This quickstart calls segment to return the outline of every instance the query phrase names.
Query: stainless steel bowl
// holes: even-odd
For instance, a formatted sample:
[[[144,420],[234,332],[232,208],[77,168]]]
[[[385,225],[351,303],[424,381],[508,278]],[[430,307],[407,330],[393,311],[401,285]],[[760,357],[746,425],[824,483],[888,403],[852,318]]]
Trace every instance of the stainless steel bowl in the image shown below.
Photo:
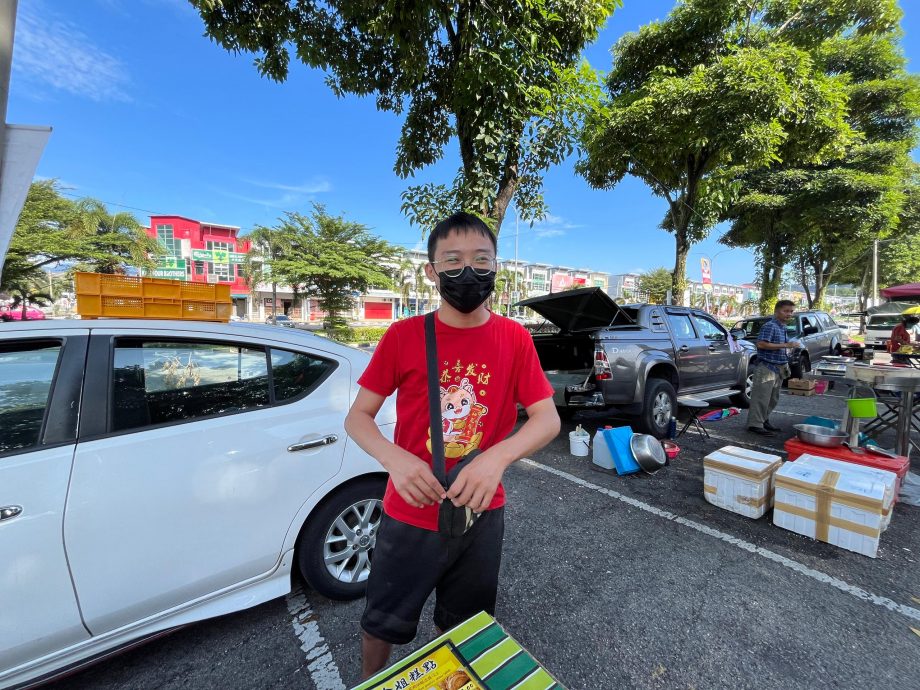
[[[794,428],[799,439],[804,442],[813,445],[831,448],[840,446],[848,439],[847,434],[834,429],[815,425],[803,424],[795,424]]]
[[[630,447],[635,458],[640,467],[646,472],[651,474],[656,472],[667,463],[667,458],[666,454],[659,440],[653,436],[646,434],[633,434],[630,440]]]

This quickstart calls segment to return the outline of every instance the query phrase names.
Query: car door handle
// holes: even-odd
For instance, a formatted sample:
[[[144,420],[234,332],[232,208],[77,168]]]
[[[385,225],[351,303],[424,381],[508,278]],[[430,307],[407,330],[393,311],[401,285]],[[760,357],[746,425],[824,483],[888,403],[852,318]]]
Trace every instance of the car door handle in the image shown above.
[[[338,436],[334,434],[331,434],[324,437],[300,443],[290,445],[287,449],[290,452],[294,452],[330,445],[338,441]]]
[[[690,348],[689,347],[688,345],[682,345],[679,347],[679,351],[684,353],[688,352]]]
[[[22,513],[22,507],[17,505],[12,505],[8,506],[0,507],[0,521],[11,519],[16,517]]]

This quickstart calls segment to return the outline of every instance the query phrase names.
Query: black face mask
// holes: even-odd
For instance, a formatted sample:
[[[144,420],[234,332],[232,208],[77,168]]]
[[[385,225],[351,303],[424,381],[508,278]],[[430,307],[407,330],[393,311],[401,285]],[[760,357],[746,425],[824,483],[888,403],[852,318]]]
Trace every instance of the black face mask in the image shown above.
[[[485,275],[480,275],[474,272],[470,266],[466,266],[458,277],[451,277],[443,272],[439,272],[440,282],[439,292],[444,300],[453,307],[462,313],[467,314],[472,312],[484,302],[494,290],[496,272],[492,271]]]

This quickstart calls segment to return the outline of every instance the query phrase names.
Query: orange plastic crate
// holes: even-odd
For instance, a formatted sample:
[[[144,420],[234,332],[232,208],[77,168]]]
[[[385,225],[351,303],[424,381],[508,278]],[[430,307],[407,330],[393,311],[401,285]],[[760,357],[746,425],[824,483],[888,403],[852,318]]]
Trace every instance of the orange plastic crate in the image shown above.
[[[74,275],[77,295],[77,312],[83,318],[130,318],[229,321],[232,310],[230,286],[225,284],[209,284],[163,279],[79,272]]]
[[[231,285],[215,283],[198,283],[178,280],[80,272],[75,274],[75,286],[78,297],[82,295],[117,296],[149,298],[180,299],[231,303]]]

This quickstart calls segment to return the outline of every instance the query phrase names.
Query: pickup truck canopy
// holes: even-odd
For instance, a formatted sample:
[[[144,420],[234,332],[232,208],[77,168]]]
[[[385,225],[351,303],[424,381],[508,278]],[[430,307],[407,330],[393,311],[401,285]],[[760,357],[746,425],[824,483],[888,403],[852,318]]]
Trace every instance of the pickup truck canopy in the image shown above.
[[[636,322],[599,287],[591,287],[572,290],[531,298],[517,302],[515,306],[529,307],[565,332],[572,332],[594,330],[619,325],[635,325]]]

